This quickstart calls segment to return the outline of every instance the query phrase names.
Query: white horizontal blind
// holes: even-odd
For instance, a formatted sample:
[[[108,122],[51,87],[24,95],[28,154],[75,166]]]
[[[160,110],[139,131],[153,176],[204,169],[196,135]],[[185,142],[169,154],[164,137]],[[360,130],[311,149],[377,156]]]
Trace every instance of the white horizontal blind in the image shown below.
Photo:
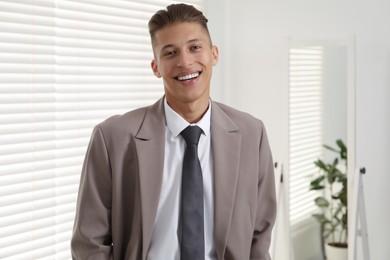
[[[303,48],[294,48],[290,49],[290,54],[289,121],[289,142],[290,206],[290,223],[295,224],[310,217],[316,208],[314,200],[317,195],[315,191],[309,191],[310,182],[317,171],[314,163],[322,154],[322,104],[321,99],[322,93],[323,51],[322,47],[307,47]]]
[[[80,171],[92,127],[110,115],[123,113],[134,108],[150,104],[163,95],[162,82],[151,73],[150,64],[152,55],[147,27],[147,23],[154,12],[165,7],[173,1],[73,0],[1,0],[0,5],[0,228],[0,259],[70,259],[69,243],[73,224]],[[199,8],[202,0],[186,1]]]

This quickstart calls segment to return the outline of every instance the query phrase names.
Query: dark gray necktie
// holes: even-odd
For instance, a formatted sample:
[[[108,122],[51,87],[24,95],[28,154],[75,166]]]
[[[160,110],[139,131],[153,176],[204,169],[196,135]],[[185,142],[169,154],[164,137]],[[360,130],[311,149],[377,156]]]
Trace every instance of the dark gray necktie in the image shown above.
[[[181,260],[203,260],[205,255],[204,242],[203,192],[203,184],[202,173],[197,151],[199,139],[202,131],[198,126],[189,126],[180,133],[186,142],[187,146],[184,156],[182,179],[182,230],[181,253]]]

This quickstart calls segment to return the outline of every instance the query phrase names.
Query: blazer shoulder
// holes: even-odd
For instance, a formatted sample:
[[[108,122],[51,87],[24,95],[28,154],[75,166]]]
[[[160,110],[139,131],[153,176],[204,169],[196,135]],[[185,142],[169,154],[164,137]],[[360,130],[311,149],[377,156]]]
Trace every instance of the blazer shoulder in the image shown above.
[[[100,128],[104,135],[110,135],[119,136],[124,133],[126,134],[130,133],[134,135],[137,133],[144,119],[146,114],[150,107],[150,106],[143,107],[133,110],[121,115],[115,115],[108,118],[98,124],[95,128]]]
[[[161,98],[153,104],[149,106],[142,107],[128,112],[122,115],[112,116],[101,123],[95,128],[99,128],[102,132],[104,136],[109,136],[119,140],[123,137],[129,136],[137,136],[141,133],[140,137],[146,136],[146,139],[153,136],[158,135],[164,130],[165,122],[165,118],[163,106],[163,98]]]
[[[224,104],[218,102],[214,102],[214,105],[218,106],[222,111],[224,113],[237,125],[240,130],[244,128],[249,128],[247,127],[254,128],[263,129],[264,125],[263,121],[246,112],[244,112]]]

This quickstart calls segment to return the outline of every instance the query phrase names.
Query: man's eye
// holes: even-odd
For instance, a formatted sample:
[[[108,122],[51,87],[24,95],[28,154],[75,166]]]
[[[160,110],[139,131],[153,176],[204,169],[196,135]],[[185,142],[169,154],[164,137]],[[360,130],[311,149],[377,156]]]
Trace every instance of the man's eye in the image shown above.
[[[201,49],[201,46],[192,46],[191,48],[192,50],[196,50]]]
[[[164,52],[163,56],[167,57],[172,56],[175,54],[175,51],[166,51],[168,52]]]

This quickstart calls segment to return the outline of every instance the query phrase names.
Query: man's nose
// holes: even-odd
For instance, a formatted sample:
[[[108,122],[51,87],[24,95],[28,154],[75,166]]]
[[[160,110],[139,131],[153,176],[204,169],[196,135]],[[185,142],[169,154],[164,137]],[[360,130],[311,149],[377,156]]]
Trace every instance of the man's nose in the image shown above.
[[[185,68],[193,64],[193,58],[191,54],[187,51],[182,51],[179,56],[178,63],[177,65],[180,67],[184,67]]]

